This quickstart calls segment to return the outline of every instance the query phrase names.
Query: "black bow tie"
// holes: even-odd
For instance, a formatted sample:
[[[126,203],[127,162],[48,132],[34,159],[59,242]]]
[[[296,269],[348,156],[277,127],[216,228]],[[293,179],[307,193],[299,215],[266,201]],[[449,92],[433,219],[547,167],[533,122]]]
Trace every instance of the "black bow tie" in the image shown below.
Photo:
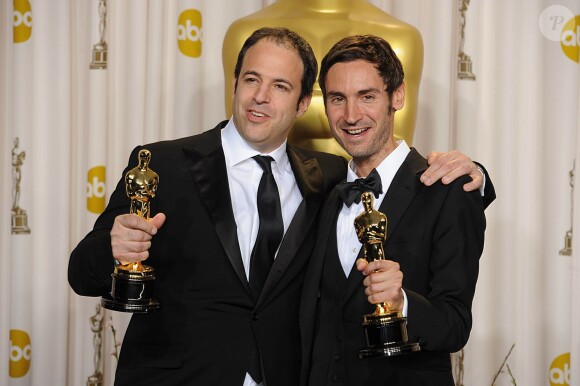
[[[361,194],[364,192],[372,192],[377,199],[382,192],[382,185],[380,175],[374,168],[366,178],[359,178],[352,182],[343,182],[337,185],[336,188],[343,202],[349,207],[351,206],[353,202],[360,203],[361,199]]]

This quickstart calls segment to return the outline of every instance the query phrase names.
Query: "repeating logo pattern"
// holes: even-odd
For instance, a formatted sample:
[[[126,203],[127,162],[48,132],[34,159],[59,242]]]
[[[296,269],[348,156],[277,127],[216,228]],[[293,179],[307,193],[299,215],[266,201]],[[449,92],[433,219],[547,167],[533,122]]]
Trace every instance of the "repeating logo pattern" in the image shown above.
[[[565,353],[556,357],[552,362],[550,367],[549,376],[549,382],[550,386],[570,385],[571,372],[570,371],[570,353]]]
[[[475,81],[476,77],[472,70],[472,64],[471,57],[465,53],[464,49],[465,41],[466,14],[470,1],[470,0],[460,0],[459,3],[460,37],[459,41],[458,64],[458,79],[463,80],[471,80]]]
[[[573,218],[574,210],[574,191],[575,169],[575,161],[574,159],[573,168],[569,172],[569,184],[571,188],[571,196],[570,225],[570,229],[566,232],[564,240],[564,248],[559,251],[559,254],[565,256],[572,256],[573,228],[573,224],[574,216]]]
[[[29,0],[14,0],[13,29],[13,39],[14,43],[21,43],[29,40],[32,34],[32,9]]]
[[[26,152],[19,149],[19,139],[17,136],[14,140],[14,145],[12,151],[12,205],[11,226],[12,234],[30,234],[30,229],[28,226],[28,216],[25,210],[20,207],[19,204],[21,193],[21,189],[22,169],[26,156]]]
[[[200,11],[193,9],[188,9],[181,13],[178,20],[177,33],[178,47],[182,54],[194,58],[200,57],[202,53],[202,40],[203,36],[202,27],[202,16]]]
[[[9,368],[9,376],[13,378],[19,378],[25,376],[29,371],[32,354],[32,349],[30,336],[23,330],[14,329],[10,331],[10,345]]]
[[[580,15],[574,16],[572,12],[566,7],[559,5],[553,5],[546,8],[540,15],[538,23],[540,31],[545,38],[551,41],[560,42],[562,50],[566,57],[580,64]]]
[[[99,0],[98,10],[99,12],[99,33],[100,39],[98,43],[93,46],[92,55],[92,60],[90,65],[90,69],[106,69],[107,67],[108,46],[105,40],[106,20],[107,7],[106,6],[106,0]]]
[[[99,214],[104,211],[106,202],[106,187],[105,183],[106,179],[106,170],[105,166],[96,166],[88,170],[87,177],[87,186],[86,190],[87,198],[87,210],[92,213]]]
[[[562,49],[566,56],[575,62],[580,63],[580,15],[577,15],[566,22],[566,23],[562,29],[561,38],[561,43]]]

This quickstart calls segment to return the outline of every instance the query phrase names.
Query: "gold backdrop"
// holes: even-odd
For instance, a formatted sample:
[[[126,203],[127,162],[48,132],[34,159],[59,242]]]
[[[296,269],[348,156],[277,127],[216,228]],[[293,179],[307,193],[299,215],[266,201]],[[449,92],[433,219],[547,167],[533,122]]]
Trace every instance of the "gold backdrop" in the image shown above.
[[[406,93],[405,107],[395,115],[395,136],[399,139],[405,139],[410,145],[412,142],[417,112],[418,94],[423,62],[423,45],[421,35],[416,28],[393,17],[364,0],[279,0],[273,4],[257,12],[232,23],[225,36],[222,55],[225,80],[225,101],[227,117],[231,116],[231,112],[234,70],[238,54],[244,42],[254,30],[263,27],[286,27],[302,35],[311,45],[319,63],[328,50],[339,40],[345,36],[359,34],[370,34],[382,37],[390,43],[402,62],[405,71]],[[296,122],[289,137],[290,142],[299,146],[347,156],[340,146],[332,137],[325,114],[321,90],[315,83],[312,102],[307,113]]]

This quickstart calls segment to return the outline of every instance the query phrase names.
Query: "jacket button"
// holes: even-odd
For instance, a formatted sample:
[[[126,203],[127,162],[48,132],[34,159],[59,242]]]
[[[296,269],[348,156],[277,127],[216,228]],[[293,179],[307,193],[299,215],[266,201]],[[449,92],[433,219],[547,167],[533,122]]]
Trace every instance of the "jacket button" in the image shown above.
[[[252,315],[252,320],[257,321],[259,318],[260,317],[258,313],[254,312]]]
[[[340,355],[336,354],[336,356],[335,354],[333,358],[334,360],[335,361],[339,361],[340,359]]]
[[[332,374],[331,376],[331,380],[332,382],[336,382],[340,381],[340,379],[338,375],[336,374]]]

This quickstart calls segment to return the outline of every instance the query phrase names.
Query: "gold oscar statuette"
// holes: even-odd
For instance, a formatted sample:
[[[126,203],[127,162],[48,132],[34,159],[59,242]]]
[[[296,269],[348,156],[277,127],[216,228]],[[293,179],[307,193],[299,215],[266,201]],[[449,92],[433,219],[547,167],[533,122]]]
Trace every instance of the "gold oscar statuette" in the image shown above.
[[[153,268],[138,262],[134,263],[122,264],[117,264],[112,275],[113,280],[111,293],[101,299],[101,305],[105,308],[122,312],[145,313],[159,309],[160,305],[158,301],[152,298],[155,277]],[[152,157],[150,151],[144,149],[139,152],[139,165],[125,173],[126,192],[131,201],[129,213],[137,215],[148,220],[150,216],[150,209],[151,199],[155,196],[159,182],[159,175],[147,167]]]
[[[103,375],[101,370],[103,338],[103,316],[100,303],[97,303],[94,315],[89,318],[90,322],[91,330],[93,334],[94,356],[94,372],[87,378],[86,386],[103,386]]]
[[[90,69],[107,69],[108,44],[105,40],[106,22],[106,14],[107,10],[106,5],[106,0],[99,0],[99,6],[98,4],[99,14],[99,34],[100,40],[93,46],[92,55],[92,60],[90,65]]]
[[[374,312],[363,316],[363,325],[367,347],[360,350],[357,356],[361,359],[396,356],[413,352],[420,351],[419,343],[409,343],[406,325],[406,319],[402,314],[402,310],[391,310],[387,303],[378,303]],[[376,260],[385,260],[383,243],[386,239],[387,229],[387,218],[385,214],[373,209],[373,194],[369,192],[363,192],[360,197],[365,210],[355,219],[354,224],[357,236],[363,247],[364,257],[369,263]]]
[[[572,168],[569,172],[569,182],[571,189],[571,207],[570,214],[571,218],[570,223],[570,229],[566,232],[565,237],[564,244],[564,248],[559,251],[559,254],[563,256],[571,256],[573,251],[572,252],[573,230],[573,224],[574,202],[574,189],[575,167],[575,160]]]
[[[26,155],[26,151],[19,151],[19,139],[17,136],[14,140],[14,145],[12,151],[12,174],[13,180],[12,197],[13,199],[11,213],[12,211],[11,224],[11,228],[12,234],[30,234],[31,232],[28,223],[28,219],[27,212],[19,206],[19,202],[21,190],[22,167],[24,163]]]
[[[472,71],[472,64],[471,57],[465,53],[464,49],[465,43],[466,14],[467,10],[470,0],[460,0],[459,8],[460,32],[460,36],[458,58],[458,78],[461,80],[476,80],[476,76]]]

